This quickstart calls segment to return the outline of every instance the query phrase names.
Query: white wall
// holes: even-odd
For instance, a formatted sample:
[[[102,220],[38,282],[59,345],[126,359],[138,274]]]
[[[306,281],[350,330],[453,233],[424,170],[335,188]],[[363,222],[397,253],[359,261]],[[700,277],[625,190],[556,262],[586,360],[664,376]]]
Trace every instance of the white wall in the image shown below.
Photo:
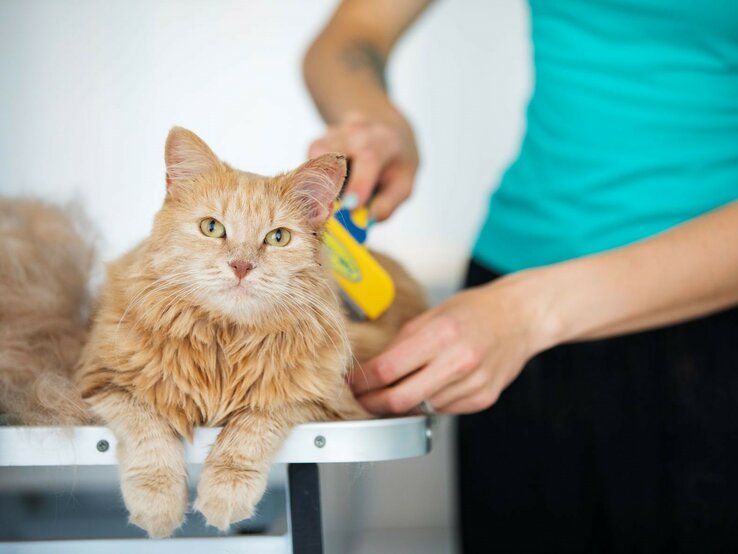
[[[0,190],[5,194],[35,193],[56,200],[81,199],[107,242],[106,259],[117,255],[146,235],[163,195],[163,141],[170,126],[177,124],[189,127],[205,138],[218,154],[240,168],[271,174],[300,164],[310,140],[321,132],[321,124],[301,83],[300,68],[301,52],[334,7],[335,1],[218,0],[214,1],[3,0],[0,6]],[[455,0],[435,4],[399,46],[388,76],[397,101],[416,125],[423,161],[415,195],[394,221],[377,229],[372,238],[376,246],[397,252],[427,281],[447,285],[458,272],[483,213],[488,192],[516,148],[521,130],[521,115],[528,85],[527,49],[524,6],[520,0]]]
[[[302,161],[308,144],[323,128],[301,83],[300,63],[303,50],[336,4],[333,0],[216,0],[212,1],[86,0],[1,0],[0,15],[0,194],[34,194],[58,201],[80,199],[102,235],[106,260],[120,253],[145,236],[164,194],[162,149],[165,136],[172,124],[187,126],[202,136],[220,156],[240,168],[267,174],[289,169]],[[400,44],[388,74],[395,98],[415,124],[423,162],[414,196],[390,223],[377,227],[371,238],[373,245],[401,257],[437,297],[455,288],[475,233],[486,208],[487,194],[516,150],[522,130],[522,114],[529,87],[527,9],[522,0],[449,0],[435,4]],[[448,470],[446,450],[422,463],[423,472],[413,471],[406,463],[393,478],[392,468],[381,472],[383,484],[370,501],[380,522],[405,521],[419,526],[442,524],[449,520],[448,482],[437,474]],[[388,507],[395,480],[401,476],[405,493]]]

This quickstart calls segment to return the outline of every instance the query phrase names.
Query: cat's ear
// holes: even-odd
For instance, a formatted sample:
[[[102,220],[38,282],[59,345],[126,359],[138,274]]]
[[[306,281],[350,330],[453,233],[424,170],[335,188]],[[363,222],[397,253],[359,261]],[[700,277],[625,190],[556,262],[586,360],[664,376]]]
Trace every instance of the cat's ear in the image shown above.
[[[341,189],[347,174],[347,164],[345,156],[339,153],[327,153],[304,163],[293,172],[294,181],[293,192],[297,194],[300,201],[303,205],[310,224],[317,227],[325,223],[332,212],[333,204]]]
[[[170,131],[166,141],[165,149],[166,177],[167,189],[171,190],[172,186],[190,181],[199,176],[221,169],[224,165],[201,138],[192,132],[181,127],[174,127]]]

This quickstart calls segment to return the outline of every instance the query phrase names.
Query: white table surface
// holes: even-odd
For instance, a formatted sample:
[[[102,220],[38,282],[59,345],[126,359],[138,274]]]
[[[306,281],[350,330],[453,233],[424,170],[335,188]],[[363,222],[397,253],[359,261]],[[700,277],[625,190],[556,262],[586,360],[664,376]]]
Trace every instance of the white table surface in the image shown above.
[[[274,459],[275,463],[339,463],[394,460],[421,456],[429,452],[431,447],[431,424],[426,416],[411,416],[400,418],[303,424],[292,430]],[[9,426],[0,428],[0,467],[108,465],[116,464],[116,440],[111,431],[104,427],[24,427]],[[197,428],[192,444],[185,442],[185,454],[188,464],[198,464],[203,462],[220,429],[216,428]]]

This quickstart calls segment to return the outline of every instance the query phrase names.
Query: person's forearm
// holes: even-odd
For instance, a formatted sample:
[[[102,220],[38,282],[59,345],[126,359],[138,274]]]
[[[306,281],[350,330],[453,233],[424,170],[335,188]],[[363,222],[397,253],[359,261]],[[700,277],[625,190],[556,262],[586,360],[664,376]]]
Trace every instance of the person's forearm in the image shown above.
[[[405,0],[399,3],[393,0],[349,1],[342,2],[331,20],[306,53],[303,66],[305,82],[323,118],[329,123],[341,122],[350,112],[361,112],[368,116],[380,119],[393,118],[396,111],[387,94],[386,77],[386,63],[394,44],[405,30],[427,6],[430,0]]]
[[[335,123],[343,120],[348,113],[355,111],[381,116],[395,112],[388,97],[385,86],[385,70],[386,58],[369,39],[334,33],[330,35],[321,35],[310,48],[305,58],[304,67],[305,81],[319,111],[326,122]]]
[[[545,346],[566,342],[606,337],[670,324],[701,316],[738,304],[738,203],[733,203],[661,234],[634,244],[611,251],[525,272],[519,277],[543,284],[545,291],[540,296],[547,314]]]

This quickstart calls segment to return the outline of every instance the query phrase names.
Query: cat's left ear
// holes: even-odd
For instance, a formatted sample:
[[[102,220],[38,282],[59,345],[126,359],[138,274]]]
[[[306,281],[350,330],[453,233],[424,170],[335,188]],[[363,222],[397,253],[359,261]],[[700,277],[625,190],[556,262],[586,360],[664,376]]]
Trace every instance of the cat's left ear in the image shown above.
[[[333,204],[341,189],[347,174],[347,164],[345,156],[339,153],[328,153],[308,161],[292,172],[294,182],[292,190],[296,193],[303,204],[310,224],[317,227],[325,223],[332,212]]]
[[[170,130],[165,147],[166,176],[167,190],[170,191],[174,185],[187,183],[199,177],[222,169],[224,165],[202,139],[192,132],[181,127],[175,127]]]

